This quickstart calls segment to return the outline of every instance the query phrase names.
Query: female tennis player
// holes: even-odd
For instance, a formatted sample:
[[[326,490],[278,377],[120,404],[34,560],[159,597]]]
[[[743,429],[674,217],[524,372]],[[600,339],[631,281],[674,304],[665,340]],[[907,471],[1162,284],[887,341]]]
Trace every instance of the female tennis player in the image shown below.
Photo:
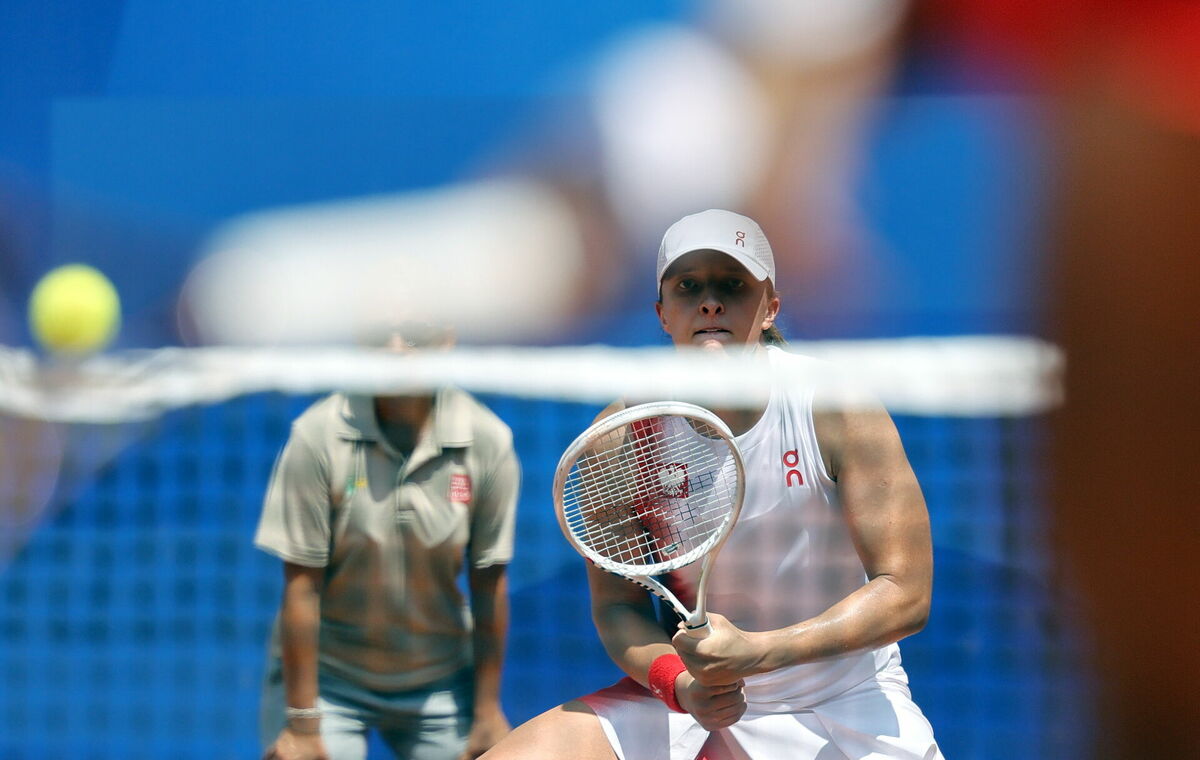
[[[647,593],[627,580],[588,567],[594,622],[608,653],[628,677],[614,685],[545,712],[521,726],[484,756],[488,760],[661,760],[885,758],[928,760],[942,757],[929,724],[911,698],[896,641],[923,628],[930,606],[932,567],[930,528],[923,497],[890,417],[881,406],[828,409],[819,388],[775,385],[768,401],[757,408],[718,412],[735,436],[745,461],[746,491],[743,509],[708,581],[709,636],[701,638],[680,630],[665,633]],[[759,226],[747,216],[711,209],[682,219],[665,232],[658,258],[658,318],[677,348],[755,356],[769,368],[816,362],[781,350],[775,320],[779,310],[772,251]],[[686,570],[671,581],[686,595],[689,578]]]

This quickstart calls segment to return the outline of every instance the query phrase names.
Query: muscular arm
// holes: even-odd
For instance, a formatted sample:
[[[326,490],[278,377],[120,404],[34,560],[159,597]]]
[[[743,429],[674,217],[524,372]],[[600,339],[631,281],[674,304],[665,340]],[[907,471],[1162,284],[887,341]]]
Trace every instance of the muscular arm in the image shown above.
[[[929,522],[924,500],[891,418],[882,408],[828,415],[818,421],[818,438],[823,449],[828,449],[832,475],[836,478],[844,516],[869,582],[820,615],[769,637],[776,655],[764,663],[772,668],[867,648],[881,647],[920,630],[928,617],[932,579],[932,552]]]
[[[648,686],[647,674],[652,663],[658,656],[675,652],[668,637],[657,621],[652,603],[646,592],[631,582],[602,571],[589,564],[587,570],[592,603],[593,621],[602,642],[611,659],[632,678],[644,686]]]
[[[832,476],[836,478],[844,517],[869,581],[816,617],[782,629],[762,632],[742,632],[725,622],[709,640],[693,644],[676,635],[675,642],[685,653],[685,661],[705,682],[714,683],[851,652],[883,646],[920,630],[927,619],[931,599],[932,553],[929,523],[924,500],[890,416],[881,408],[822,414],[817,421],[818,438]]]

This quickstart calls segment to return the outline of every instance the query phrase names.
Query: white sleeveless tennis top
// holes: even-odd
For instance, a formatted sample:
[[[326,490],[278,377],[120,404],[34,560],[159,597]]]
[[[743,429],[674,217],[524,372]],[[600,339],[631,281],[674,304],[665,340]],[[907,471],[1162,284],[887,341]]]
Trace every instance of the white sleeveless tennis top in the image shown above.
[[[736,438],[746,465],[746,495],[739,520],[720,552],[709,579],[708,608],[723,615],[744,631],[781,629],[820,614],[867,582],[865,571],[852,542],[842,514],[835,483],[828,477],[819,451],[812,416],[812,387],[774,387],[762,418],[747,432]],[[777,703],[779,711],[788,711],[835,696],[887,668],[891,677],[905,678],[899,667],[899,649],[893,644],[877,650],[860,652],[782,669],[746,679],[746,697],[761,710],[772,711],[768,703]],[[788,375],[825,366],[820,361],[767,347],[772,368],[788,363]],[[694,582],[693,567],[682,580]]]

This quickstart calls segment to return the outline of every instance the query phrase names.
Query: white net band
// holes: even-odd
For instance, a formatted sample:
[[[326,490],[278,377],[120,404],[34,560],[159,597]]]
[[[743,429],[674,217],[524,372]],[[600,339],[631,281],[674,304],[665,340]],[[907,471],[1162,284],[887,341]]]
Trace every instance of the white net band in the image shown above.
[[[604,404],[618,397],[637,400],[681,399],[713,406],[764,397],[773,382],[787,382],[789,378],[764,372],[761,363],[714,359],[697,353],[681,353],[669,348],[624,349],[598,346],[466,348],[400,355],[361,348],[176,348],[102,355],[74,363],[46,362],[27,350],[0,348],[0,411],[15,415],[65,422],[106,423],[150,418],[178,407],[216,403],[239,396],[264,392],[310,394],[336,390],[374,394],[422,392],[450,384],[475,393]],[[1062,352],[1041,340],[1016,337],[953,337],[857,341],[792,342],[787,350],[830,361],[837,373],[828,377],[836,386],[847,378],[898,414],[951,416],[1014,416],[1041,413],[1061,402]],[[821,382],[810,372],[796,382]]]

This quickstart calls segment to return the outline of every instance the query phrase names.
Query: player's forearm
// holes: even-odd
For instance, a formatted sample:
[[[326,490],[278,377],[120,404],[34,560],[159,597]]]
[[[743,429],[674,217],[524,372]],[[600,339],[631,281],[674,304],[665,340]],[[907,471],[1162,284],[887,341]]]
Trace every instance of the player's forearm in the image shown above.
[[[761,662],[763,672],[789,666],[884,646],[921,630],[927,620],[930,602],[929,584],[918,581],[902,581],[886,574],[875,578],[820,615],[791,627],[757,634],[764,653]]]
[[[669,638],[652,615],[652,611],[645,603],[629,604],[619,602],[593,607],[593,618],[600,638],[611,659],[626,673],[644,686],[648,684],[647,675],[651,665],[658,656],[675,652]]]
[[[657,657],[675,652],[669,638],[656,618],[653,605],[647,593],[628,581],[615,577],[589,564],[587,569],[593,621],[605,650],[614,663],[635,680],[644,686],[648,685],[648,670]]]

